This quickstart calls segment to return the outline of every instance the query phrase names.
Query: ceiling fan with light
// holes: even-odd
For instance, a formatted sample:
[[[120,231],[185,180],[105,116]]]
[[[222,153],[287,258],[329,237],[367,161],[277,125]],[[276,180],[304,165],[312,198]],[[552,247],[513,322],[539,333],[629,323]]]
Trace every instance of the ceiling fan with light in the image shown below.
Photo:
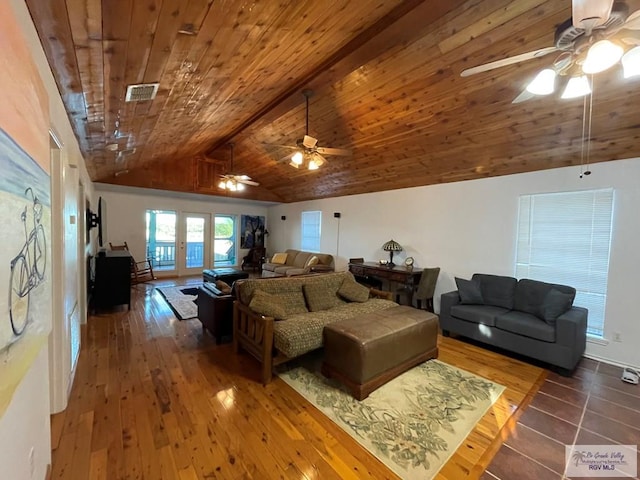
[[[221,179],[218,185],[220,189],[232,191],[243,191],[246,185],[259,186],[259,182],[252,181],[250,177],[244,174],[226,173],[227,174],[220,175]],[[234,143],[229,144],[231,152],[229,170],[233,173],[234,147]]]
[[[588,95],[592,90],[587,76],[605,71],[621,61],[625,78],[640,75],[640,9],[630,14],[628,5],[624,1],[605,0],[572,0],[572,17],[558,26],[555,32],[555,42],[552,46],[506,58],[463,70],[460,76],[465,77],[521,62],[545,56],[555,52],[560,52],[551,66],[540,71],[513,103],[518,103],[540,95],[547,95],[554,92],[557,76],[569,77],[561,98],[574,98]]]
[[[291,167],[298,168],[305,165],[310,170],[316,170],[328,161],[324,156],[349,156],[353,153],[347,149],[324,147],[318,146],[318,140],[309,135],[309,99],[314,93],[307,89],[302,91],[306,101],[306,128],[304,138],[298,139],[295,146],[287,145],[273,145],[275,146],[295,150],[294,154],[289,154],[282,160],[288,160]]]

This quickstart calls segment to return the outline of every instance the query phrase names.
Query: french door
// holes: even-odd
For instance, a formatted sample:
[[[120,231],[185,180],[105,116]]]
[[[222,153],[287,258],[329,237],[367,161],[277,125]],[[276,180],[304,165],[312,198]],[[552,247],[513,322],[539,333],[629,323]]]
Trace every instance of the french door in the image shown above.
[[[191,213],[161,210],[147,210],[147,255],[152,261],[154,273],[161,275],[176,275],[180,276],[201,274],[202,270],[211,265],[211,251],[210,214]]]
[[[201,274],[204,269],[211,265],[210,254],[211,249],[210,240],[210,214],[186,213],[181,213],[181,227],[179,231],[178,254],[178,276]]]

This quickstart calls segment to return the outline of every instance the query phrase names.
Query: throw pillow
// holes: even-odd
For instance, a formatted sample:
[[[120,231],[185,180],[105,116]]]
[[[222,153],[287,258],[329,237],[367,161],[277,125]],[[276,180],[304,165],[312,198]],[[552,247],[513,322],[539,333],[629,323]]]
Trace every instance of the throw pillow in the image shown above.
[[[458,290],[462,305],[463,304],[476,304],[483,305],[484,303],[479,283],[469,280],[459,278],[455,276],[455,280]]]
[[[248,307],[255,312],[265,316],[272,317],[276,319],[283,319],[286,317],[286,313],[277,296],[258,289],[254,291],[252,299]]]
[[[345,279],[342,284],[338,291],[338,295],[339,295],[346,300],[354,302],[358,302],[362,303],[367,301],[369,298],[369,289],[366,287],[354,281],[349,279]]]
[[[542,319],[550,325],[554,325],[558,317],[570,309],[572,306],[574,295],[568,293],[564,293],[553,287],[546,295],[542,304],[540,307],[540,315]]]
[[[227,295],[231,294],[231,286],[225,282],[218,279],[215,283],[216,288],[222,292],[223,294]]]
[[[316,256],[314,255],[310,257],[306,263],[305,268],[317,265],[319,262],[319,258]]]
[[[288,254],[286,253],[275,253],[271,259],[271,263],[278,264],[285,264],[287,259]]]
[[[310,312],[313,312],[327,310],[338,305],[338,298],[335,291],[326,285],[312,283],[303,285],[303,289],[305,297]]]

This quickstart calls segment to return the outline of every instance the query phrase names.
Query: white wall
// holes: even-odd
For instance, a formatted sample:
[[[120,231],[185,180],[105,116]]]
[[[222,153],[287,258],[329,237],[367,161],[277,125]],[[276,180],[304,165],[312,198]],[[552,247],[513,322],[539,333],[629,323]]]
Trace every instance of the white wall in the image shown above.
[[[485,179],[274,206],[269,208],[270,253],[300,246],[300,213],[304,210],[321,210],[323,215],[322,226],[322,252],[337,254],[336,269],[346,269],[349,257],[364,257],[367,262],[389,257],[381,248],[382,244],[392,238],[405,248],[398,257],[402,260],[408,256],[415,257],[415,267],[440,266],[441,270],[434,300],[438,311],[440,294],[455,289],[454,276],[468,278],[475,272],[514,275],[515,241],[517,230],[518,196],[526,194],[611,187],[615,189],[614,231],[612,240],[604,338],[611,340],[614,332],[621,332],[622,343],[610,341],[606,346],[588,342],[587,355],[626,365],[640,366],[640,325],[637,302],[637,276],[640,271],[640,257],[638,253],[640,196],[640,158],[596,164],[592,166],[592,175],[579,179],[577,167],[572,167]],[[334,218],[333,212],[341,212],[341,219]]]
[[[47,349],[43,348],[15,392],[13,400],[0,420],[0,461],[1,469],[0,478],[4,479],[27,480],[41,480],[45,479],[47,467],[51,462],[50,422],[48,412],[49,385],[48,378],[48,354]],[[33,449],[33,467],[29,458],[31,449]]]
[[[2,478],[23,479],[44,479],[47,466],[51,461],[50,430],[49,415],[50,411],[49,398],[49,349],[46,343],[14,394],[11,403],[0,420],[0,465],[2,465]],[[83,182],[90,196],[92,192],[92,187],[74,135],[57,88],[24,0],[9,0],[28,45],[48,95],[49,101],[50,126],[63,144],[63,168],[66,172],[75,171],[74,178]],[[73,286],[70,291],[66,287],[51,299],[55,305],[61,305],[63,310],[68,296],[74,304],[78,299],[79,294],[77,286]],[[73,264],[65,267],[79,275],[84,273],[84,264],[78,265]],[[72,188],[63,193],[65,202],[68,197],[73,198],[77,197],[77,189]],[[52,222],[62,222],[63,218],[52,210]],[[33,447],[33,471],[28,457]],[[66,232],[64,224],[59,231]]]
[[[144,259],[146,254],[146,211],[150,209],[169,210],[177,212],[211,214],[211,220],[215,214],[229,214],[238,216],[238,240],[240,233],[240,215],[267,216],[267,207],[273,203],[247,201],[240,199],[229,199],[196,194],[184,194],[137,188],[115,186],[103,184],[95,184],[95,194],[102,197],[105,224],[103,228],[103,245],[108,248],[110,242],[117,244],[122,244],[126,241],[134,259]],[[243,249],[238,252],[239,262],[248,250]],[[266,238],[266,245],[270,243],[270,237]]]

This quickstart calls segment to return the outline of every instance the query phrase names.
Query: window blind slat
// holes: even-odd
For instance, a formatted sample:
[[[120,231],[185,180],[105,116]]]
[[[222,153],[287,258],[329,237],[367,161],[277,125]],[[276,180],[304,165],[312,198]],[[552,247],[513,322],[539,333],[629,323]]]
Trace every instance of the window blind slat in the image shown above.
[[[603,337],[610,247],[613,205],[613,189],[520,196],[515,276],[572,286],[578,290],[573,304],[589,308],[588,333]]]

